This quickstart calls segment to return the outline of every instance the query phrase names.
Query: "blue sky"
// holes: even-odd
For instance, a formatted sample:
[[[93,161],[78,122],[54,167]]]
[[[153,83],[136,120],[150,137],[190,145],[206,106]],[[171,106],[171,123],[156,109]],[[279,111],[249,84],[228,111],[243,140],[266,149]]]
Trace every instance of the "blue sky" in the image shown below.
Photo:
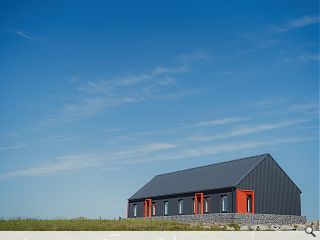
[[[81,216],[111,218],[125,215],[127,199],[156,174],[269,152],[286,171],[302,190],[302,213],[310,219],[319,217],[319,90],[318,1],[135,1],[4,1],[0,3],[0,156],[0,217],[33,217],[48,218]]]

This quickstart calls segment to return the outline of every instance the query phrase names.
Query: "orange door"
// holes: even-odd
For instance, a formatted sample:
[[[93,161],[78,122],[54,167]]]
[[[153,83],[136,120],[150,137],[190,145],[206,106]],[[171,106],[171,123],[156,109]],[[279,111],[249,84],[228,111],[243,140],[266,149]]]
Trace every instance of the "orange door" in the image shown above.
[[[145,199],[144,204],[144,217],[151,217],[152,211],[152,199]]]

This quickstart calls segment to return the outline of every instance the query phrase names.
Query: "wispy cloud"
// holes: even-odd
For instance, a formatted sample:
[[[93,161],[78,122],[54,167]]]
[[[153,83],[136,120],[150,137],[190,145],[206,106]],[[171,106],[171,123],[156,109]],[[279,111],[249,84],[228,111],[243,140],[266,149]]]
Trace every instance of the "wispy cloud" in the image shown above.
[[[246,120],[248,120],[248,118],[236,117],[229,117],[227,118],[215,119],[207,121],[203,121],[188,125],[180,126],[183,128],[190,128],[205,127],[209,127],[223,125],[232,123],[239,122]]]
[[[237,69],[232,69],[228,70],[220,71],[219,74],[224,75],[228,75],[237,73],[239,70]]]
[[[252,109],[257,112],[259,109],[262,115],[275,116],[284,116],[288,117],[289,115],[295,118],[302,118],[311,120],[315,118],[310,118],[310,114],[317,114],[319,110],[319,103],[315,102],[295,103],[289,100],[282,97],[272,97],[261,101],[257,101],[253,103],[248,103],[243,106],[249,109]],[[296,113],[300,113],[300,115],[296,115]]]
[[[213,119],[209,120],[192,123],[190,123],[178,124],[176,127],[169,129],[151,131],[147,131],[135,133],[121,135],[114,138],[113,141],[133,141],[142,137],[159,136],[171,135],[170,136],[180,133],[181,134],[187,132],[191,129],[214,127],[224,125],[240,122],[250,119],[247,117],[248,118],[240,117],[227,117],[225,118]]]
[[[318,111],[319,109],[319,104],[315,102],[310,102],[308,103],[302,104],[298,104],[290,106],[288,109],[288,111],[294,112],[298,112],[313,111]]]
[[[280,106],[282,106],[288,103],[288,100],[280,97],[272,97],[267,99],[266,99],[262,101],[258,101],[253,104],[256,106],[266,108],[272,108]]]
[[[251,47],[239,50],[238,54],[243,55],[245,55],[257,52],[258,51],[260,51],[271,48],[271,47],[275,46],[280,43],[280,41],[271,39],[260,39],[256,44]]]
[[[172,68],[166,67],[161,66],[156,68],[155,68],[152,73],[153,73],[153,77],[154,75],[165,74],[176,74],[185,73],[191,70],[189,69],[191,68],[185,67],[187,66],[183,66],[171,67]]]
[[[21,31],[19,31],[11,30],[12,33],[14,33],[19,36],[25,39],[30,40],[36,40],[36,38],[25,32]]]
[[[320,57],[319,53],[309,52],[304,51],[300,51],[300,52],[291,53],[287,53],[282,56],[274,63],[279,66],[286,65],[288,65],[294,68],[295,69],[299,69],[309,63],[313,63],[316,64],[319,62],[320,58]]]
[[[182,63],[184,64],[188,64],[192,63],[196,61],[199,62],[199,61],[202,62],[204,61],[205,62],[210,60],[210,56],[207,51],[206,51],[202,49],[197,49],[193,51],[192,51],[189,53],[182,54],[177,57],[177,61]]]
[[[69,141],[76,139],[75,137],[67,134],[62,134],[64,135],[58,135],[46,137],[47,138],[37,139],[36,139],[31,142],[38,144],[39,143],[44,143],[46,142],[55,143]]]
[[[13,138],[19,136],[19,133],[17,132],[10,132],[8,133],[4,133],[0,134],[0,139],[4,139]]]
[[[1,177],[2,179],[10,177],[21,176],[46,176],[61,172],[70,171],[80,169],[87,168],[98,165],[98,160],[96,155],[88,154],[82,154],[80,155],[66,156],[60,157],[53,159],[49,162],[30,168],[14,171],[10,173],[5,174]]]
[[[164,159],[168,160],[194,157],[198,157],[208,155],[212,155],[227,152],[233,152],[246,149],[252,149],[260,147],[265,147],[273,145],[289,143],[295,142],[310,141],[314,140],[314,138],[308,137],[290,137],[288,138],[267,140],[265,141],[249,141],[239,142],[224,144],[212,144],[214,145],[186,149],[172,154],[162,155],[158,158],[152,160],[157,160]]]
[[[317,24],[320,22],[320,20],[319,16],[311,15],[307,16],[303,16],[298,18],[292,19],[282,26],[274,27],[274,30],[277,32],[287,32],[296,29],[305,27],[310,25]]]
[[[268,27],[262,26],[260,30],[244,32],[240,35],[251,42],[250,47],[241,49],[236,53],[240,55],[245,55],[255,53],[259,51],[264,51],[273,47],[279,46],[280,44],[284,45],[288,45],[289,43],[288,41],[280,40],[279,35],[287,33],[294,30],[303,28],[309,26],[319,24],[320,20],[320,16],[310,15],[300,17],[291,19],[286,22],[277,24],[279,25],[273,25]],[[295,57],[299,62],[306,61],[318,61],[319,57],[318,53],[311,52],[304,52],[300,50],[298,53],[293,56],[287,56],[280,60],[280,62],[289,62],[295,61]]]
[[[204,135],[196,135],[189,138],[186,138],[185,141],[198,142],[213,141],[211,140],[223,139],[227,138],[240,136],[259,132],[265,131],[282,128],[290,126],[295,125],[308,121],[309,120],[302,119],[298,119],[296,120],[292,120],[284,121],[276,123],[269,123],[261,124],[251,127],[243,127],[239,128],[219,134],[211,135],[210,136]]]
[[[258,124],[246,123],[244,124],[248,126],[240,126],[236,127],[235,124],[245,122],[249,120],[254,120],[254,118],[248,117],[237,117],[233,116],[224,118],[201,121],[193,123],[189,123],[179,124],[175,127],[170,129],[165,129],[154,131],[148,131],[115,136],[112,141],[123,141],[128,142],[132,141],[136,142],[140,138],[158,137],[165,138],[169,136],[171,140],[177,136],[184,136],[180,139],[176,140],[176,145],[214,141],[221,139],[225,139],[247,135],[255,133],[259,133],[288,127],[302,124],[312,120],[313,119],[288,119],[270,123],[267,122]],[[286,112],[293,111],[313,110],[314,106],[310,102],[310,106],[298,105],[286,106],[284,110],[281,110],[283,114],[287,115]],[[261,108],[267,109],[271,107],[275,104],[278,106],[280,100],[273,98],[256,104]],[[229,125],[227,129],[232,129],[217,134],[217,127],[225,127],[225,125]],[[197,131],[197,135],[191,135],[195,130]],[[206,135],[199,134],[205,130]],[[286,102],[283,98],[281,106],[285,103]],[[210,134],[207,133],[213,132]]]
[[[303,137],[287,137],[287,138],[264,140],[266,141],[244,141],[225,144],[213,144],[205,146],[189,148],[182,148],[175,151],[169,151],[178,146],[164,143],[148,144],[134,149],[122,151],[118,151],[111,153],[89,154],[83,154],[59,157],[52,160],[44,164],[24,169],[22,169],[6,173],[0,176],[0,179],[6,179],[14,177],[39,176],[47,176],[65,172],[98,167],[106,170],[119,169],[119,166],[126,165],[149,162],[174,160],[190,158],[229,152],[252,149],[274,145],[290,143],[294,142],[311,141],[315,138]]]
[[[110,79],[97,81],[91,80],[77,87],[77,92],[74,100],[69,102],[64,105],[60,113],[55,116],[48,117],[41,121],[40,126],[50,126],[74,120],[93,116],[109,108],[120,106],[127,104],[134,104],[148,100],[171,100],[203,93],[203,89],[192,89],[186,88],[179,84],[177,77],[178,75],[185,74],[190,71],[190,68],[182,65],[169,67],[165,66],[160,66],[143,73],[123,75],[116,75]]]
[[[159,143],[146,144],[129,149],[115,151],[110,153],[88,154],[80,154],[63,156],[55,158],[45,161],[45,163],[30,168],[14,171],[0,176],[0,179],[11,177],[20,176],[46,176],[62,172],[71,171],[87,168],[91,168],[99,166],[109,167],[113,168],[112,166],[121,164],[120,161],[131,161],[141,156],[156,152],[159,152],[177,147],[173,144],[167,143],[163,143],[159,142]]]
[[[305,52],[303,53],[299,56],[299,60],[302,61],[306,62],[309,61],[319,61],[320,59],[320,54],[318,53],[309,53]]]
[[[107,129],[106,132],[111,133],[116,132],[120,132],[126,130],[122,128],[110,128],[112,129]]]
[[[4,146],[0,146],[0,151],[4,151],[15,150],[23,148],[35,146],[41,144],[47,144],[58,143],[62,142],[69,141],[76,139],[76,137],[66,134],[61,134],[63,135],[58,135],[45,137],[41,138],[35,138],[28,140],[21,141],[11,145]]]
[[[4,179],[21,176],[44,176],[85,169],[93,170],[102,169],[107,170],[118,169],[122,166],[140,163],[147,163],[155,161],[165,161],[182,159],[212,155],[223,153],[231,153],[259,148],[268,149],[274,145],[317,140],[314,136],[295,136],[294,132],[290,131],[294,136],[288,137],[287,135],[279,137],[280,129],[284,129],[293,126],[303,127],[305,123],[310,121],[310,119],[281,119],[275,122],[268,122],[251,124],[255,120],[251,117],[230,116],[223,118],[205,120],[182,125],[178,125],[174,128],[168,129],[160,129],[152,131],[130,134],[123,137],[131,138],[132,143],[128,144],[112,145],[108,147],[108,151],[104,150],[93,153],[81,153],[42,160],[40,164],[4,173],[0,177],[0,179]],[[317,109],[317,104],[312,102],[305,104],[287,105],[288,111],[300,112]],[[42,141],[67,141],[74,138],[70,135],[66,134],[62,134],[42,139]],[[265,135],[262,133],[275,131],[277,129],[277,137],[273,137],[269,134]],[[268,107],[276,101],[270,100],[260,106]],[[117,131],[120,129],[110,129],[110,132]],[[219,133],[217,129],[226,129]],[[245,126],[237,124],[245,122]],[[119,137],[124,136],[115,136],[112,141]],[[196,129],[197,135],[193,135]],[[311,134],[309,130],[306,134]],[[201,136],[201,132],[206,133]],[[222,142],[221,139],[228,140]],[[232,126],[224,126],[228,124]]]
[[[0,146],[0,151],[10,150],[23,148],[27,146],[27,144],[23,143],[19,143],[17,144],[5,146]]]

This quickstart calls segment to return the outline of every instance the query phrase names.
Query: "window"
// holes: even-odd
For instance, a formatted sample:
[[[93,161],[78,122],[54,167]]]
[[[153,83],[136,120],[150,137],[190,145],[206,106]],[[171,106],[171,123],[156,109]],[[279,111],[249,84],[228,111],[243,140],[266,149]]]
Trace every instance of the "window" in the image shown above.
[[[252,196],[251,195],[247,195],[247,212],[250,213],[252,212]]]
[[[222,212],[227,212],[227,195],[222,195],[221,198],[221,204]]]
[[[152,215],[155,216],[156,214],[156,204],[154,201],[152,204]]]
[[[196,214],[196,209],[195,202],[195,198],[193,198],[193,213]]]
[[[133,207],[133,216],[136,217],[137,215],[137,204],[134,204]]]
[[[179,201],[179,214],[183,214],[183,201],[181,198]]]
[[[210,199],[211,198],[208,197],[204,198],[204,211],[205,213],[209,213],[209,205]]]
[[[168,201],[164,201],[164,215],[168,215]]]

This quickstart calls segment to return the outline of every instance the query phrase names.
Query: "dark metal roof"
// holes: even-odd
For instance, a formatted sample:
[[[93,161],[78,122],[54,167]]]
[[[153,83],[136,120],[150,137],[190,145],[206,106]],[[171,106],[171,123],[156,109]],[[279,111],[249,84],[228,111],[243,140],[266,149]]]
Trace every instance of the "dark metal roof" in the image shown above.
[[[128,200],[141,199],[151,197],[170,195],[181,193],[185,193],[232,187],[234,187],[265,158],[268,154],[264,154],[262,155],[254,156],[235,160],[208,165],[174,172],[157,175],[152,179],[132,196]]]

